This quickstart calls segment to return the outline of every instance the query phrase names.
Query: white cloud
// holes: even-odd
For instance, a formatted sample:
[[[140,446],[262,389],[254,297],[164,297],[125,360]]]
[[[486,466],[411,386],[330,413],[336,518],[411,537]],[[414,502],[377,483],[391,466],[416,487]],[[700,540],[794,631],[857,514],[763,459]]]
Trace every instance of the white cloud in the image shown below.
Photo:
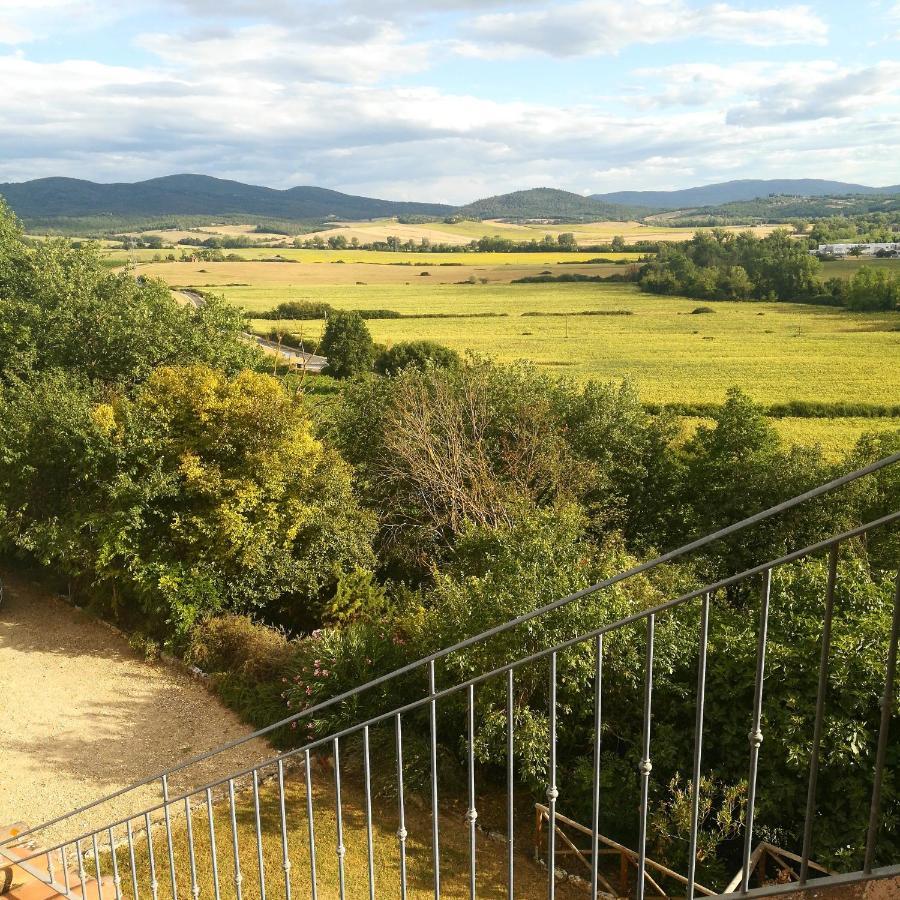
[[[354,31],[317,28],[291,29],[278,25],[260,24],[242,27],[201,30],[179,34],[156,33],[139,36],[138,44],[172,65],[198,73],[215,70],[233,77],[248,73],[274,80],[289,81],[296,78],[340,82],[364,82],[421,71],[428,66],[428,44],[409,44],[397,29],[389,25],[363,26]]]
[[[581,0],[576,2],[533,10],[490,13],[476,17],[466,28],[470,41],[465,50],[471,54],[478,48],[483,55],[535,52],[561,57],[614,53],[631,44],[651,44],[695,38],[703,38],[757,46],[823,43],[827,35],[827,25],[809,6],[796,5],[746,11],[725,3],[716,3],[705,7],[691,6],[682,0],[633,0],[628,4],[598,0]]]
[[[866,177],[854,169],[860,159],[888,181],[900,179],[895,147],[900,141],[900,117],[885,114],[871,120],[863,108],[852,126],[837,130],[817,120],[801,129],[778,117],[755,128],[729,126],[720,103],[671,113],[662,106],[611,113],[586,105],[552,105],[491,100],[426,88],[276,79],[263,72],[230,74],[227,64],[203,65],[189,71],[164,68],[144,69],[87,62],[37,63],[14,54],[0,58],[0,81],[21,86],[0,96],[0,181],[56,174],[111,180],[132,180],[180,171],[197,171],[282,187],[306,182],[371,195],[464,202],[485,194],[544,184],[576,190],[679,184],[711,177],[806,175]],[[741,69],[716,75],[727,94],[742,78],[754,84],[757,99],[773,88],[770,73]],[[865,85],[865,72],[852,77],[824,66],[814,75],[820,98],[829,94],[829,84],[843,97],[841,85]],[[894,71],[877,68],[882,78]]]

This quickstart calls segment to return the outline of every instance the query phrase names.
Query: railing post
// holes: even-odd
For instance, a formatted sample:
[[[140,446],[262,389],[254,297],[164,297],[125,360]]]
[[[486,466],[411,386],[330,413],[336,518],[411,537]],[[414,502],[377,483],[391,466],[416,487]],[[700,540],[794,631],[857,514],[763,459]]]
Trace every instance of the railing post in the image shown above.
[[[254,769],[252,773],[253,802],[254,810],[254,821],[256,836],[258,870],[259,872],[260,900],[266,900],[266,882],[262,835],[262,830],[260,808],[259,783],[258,769]]]
[[[507,781],[507,900],[514,900],[515,865],[514,856],[514,711],[514,672],[511,667],[507,673]]]
[[[285,801],[284,780],[284,769],[283,760],[279,759],[277,765],[278,791],[282,849],[282,868],[284,873],[285,895],[285,900],[291,900],[291,863],[289,855],[288,836]]]
[[[308,749],[304,750],[305,757],[305,772],[306,806],[308,825],[308,832],[310,863],[311,883],[310,889],[311,893],[311,900],[317,900],[316,852],[315,843],[315,830],[313,804],[311,762],[310,753]]]
[[[555,854],[556,832],[556,803],[558,796],[558,791],[556,783],[556,718],[557,712],[556,691],[557,669],[557,655],[554,651],[550,656],[549,735],[549,762],[547,795],[548,801],[548,858],[547,862],[548,876],[548,900],[555,900]]]
[[[432,835],[432,857],[434,894],[435,900],[440,900],[440,864],[439,831],[438,781],[437,760],[437,734],[436,701],[432,699],[429,705],[431,770]],[[429,693],[433,697],[436,691],[435,668],[434,660],[430,660],[428,667],[428,677]]]
[[[110,827],[108,830],[108,835],[111,858],[111,863],[113,875],[113,881],[116,900],[121,900],[122,895],[121,888],[121,879],[119,871],[117,855],[116,854],[113,829]]]
[[[375,900],[375,885],[373,839],[370,753],[370,740],[369,727],[367,724],[363,730],[363,752],[365,813],[367,848],[367,862],[369,893],[370,900]]]
[[[214,896],[215,900],[220,900],[220,889],[216,837],[213,806],[211,788],[206,788],[206,801],[208,824],[210,840],[210,853]]]
[[[600,769],[601,765],[602,689],[603,635],[596,637],[595,650],[594,697],[594,726],[592,800],[592,847],[590,892],[591,900],[597,900],[599,867],[599,827],[600,805]]]
[[[469,834],[469,867],[470,871],[469,884],[469,891],[471,900],[476,897],[476,827],[477,815],[475,791],[474,758],[474,685],[469,684],[468,693],[468,807],[466,815]]]
[[[168,776],[164,774],[161,779],[164,807],[164,816],[169,864],[169,869],[171,882],[172,900],[178,900],[175,863],[169,804],[169,797]]]
[[[149,812],[145,813],[144,818],[148,857],[150,872],[150,887],[153,900],[157,900],[158,894],[158,882],[156,868],[155,855],[152,837],[152,824]]]
[[[345,877],[344,862],[346,851],[344,844],[343,822],[341,792],[340,750],[338,738],[333,738],[333,747],[334,778],[335,792],[336,838],[336,852],[338,863],[339,889],[339,900],[345,900]]]
[[[748,785],[748,798],[745,829],[745,837],[741,883],[741,892],[746,893],[749,887],[750,861],[752,850],[753,827],[756,797],[758,761],[760,746],[763,740],[761,725],[768,623],[772,570],[767,569],[763,577],[758,640],[753,717],[749,740],[751,749],[750,760],[750,773]]]
[[[639,768],[641,779],[641,788],[638,848],[638,867],[636,893],[637,900],[644,900],[645,892],[647,825],[649,798],[649,782],[652,765],[650,754],[653,676],[655,621],[655,615],[651,614],[647,620],[644,702],[642,745],[642,756]]]
[[[237,823],[234,785],[234,781],[230,778],[228,782],[229,806],[231,823],[232,841],[232,845],[234,868],[234,876],[235,894],[236,900],[242,900],[242,882],[243,878],[241,870]]]
[[[809,860],[812,852],[813,829],[815,813],[817,784],[825,705],[828,681],[834,600],[838,555],[838,544],[833,544],[829,551],[824,619],[818,678],[814,728],[812,743],[803,840],[799,881],[802,886],[808,879]]]
[[[686,895],[686,900],[694,900],[696,873],[696,864],[699,824],[699,808],[702,773],[702,755],[708,643],[709,615],[711,596],[708,592],[703,598],[701,610],[700,637],[698,664],[696,703],[696,715],[694,741],[693,781],[691,818]]]
[[[405,813],[402,729],[401,715],[397,714],[395,718],[396,762],[399,823],[397,833],[399,847],[401,900],[406,900],[407,894],[407,879],[406,844],[408,833],[406,828]]]
[[[900,639],[900,571],[898,571],[895,582],[895,592],[892,627],[887,659],[885,689],[881,705],[881,716],[868,829],[864,865],[864,873],[871,873],[875,860],[875,854],[880,822],[881,796],[883,777],[886,759],[890,721],[893,714],[898,646]]]

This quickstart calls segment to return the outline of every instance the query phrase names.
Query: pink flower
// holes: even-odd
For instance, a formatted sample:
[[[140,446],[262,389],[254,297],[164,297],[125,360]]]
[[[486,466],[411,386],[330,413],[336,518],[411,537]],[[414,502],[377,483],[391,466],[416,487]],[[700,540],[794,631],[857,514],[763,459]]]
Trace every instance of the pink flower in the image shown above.
[[[306,693],[308,697],[312,694],[313,690],[312,691],[312,686],[307,686],[306,689]]]

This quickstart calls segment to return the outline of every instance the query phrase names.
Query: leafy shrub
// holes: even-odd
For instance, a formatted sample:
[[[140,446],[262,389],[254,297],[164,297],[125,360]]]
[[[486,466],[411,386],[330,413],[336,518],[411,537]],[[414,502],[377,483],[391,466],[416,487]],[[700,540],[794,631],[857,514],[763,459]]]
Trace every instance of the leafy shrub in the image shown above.
[[[707,306],[701,306],[693,309],[691,315],[714,313],[716,311],[712,308]]]
[[[375,361],[375,371],[384,375],[396,374],[405,369],[412,368],[423,370],[430,368],[456,368],[462,363],[457,352],[439,343],[428,340],[416,340],[418,341],[399,342],[388,348],[381,351]]]
[[[207,673],[231,672],[256,681],[280,678],[297,651],[283,632],[270,626],[258,623],[246,615],[224,615],[203,620],[192,629],[185,653],[185,660]]]

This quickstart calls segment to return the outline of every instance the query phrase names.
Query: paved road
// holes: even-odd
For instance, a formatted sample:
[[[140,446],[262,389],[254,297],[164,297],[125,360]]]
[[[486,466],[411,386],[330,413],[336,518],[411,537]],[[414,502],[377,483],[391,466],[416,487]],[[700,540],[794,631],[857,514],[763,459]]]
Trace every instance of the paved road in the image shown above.
[[[327,366],[327,358],[283,343],[279,343],[244,331],[244,336],[248,339],[254,341],[266,352],[276,355],[280,358],[311,373],[318,374]],[[204,303],[203,296],[192,290],[181,290],[176,292],[186,298],[187,302],[199,309]]]

